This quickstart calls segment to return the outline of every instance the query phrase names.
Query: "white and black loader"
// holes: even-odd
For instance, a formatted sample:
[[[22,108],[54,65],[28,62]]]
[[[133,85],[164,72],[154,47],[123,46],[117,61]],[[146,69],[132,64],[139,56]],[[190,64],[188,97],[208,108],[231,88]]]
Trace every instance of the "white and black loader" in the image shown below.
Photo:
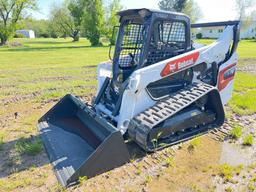
[[[67,95],[39,120],[38,127],[47,152],[55,170],[58,179],[62,185],[69,186],[76,183],[80,176],[92,177],[121,165],[129,161],[130,157],[127,147],[128,140],[132,140],[146,151],[151,152],[186,140],[206,132],[223,124],[225,115],[223,107],[231,97],[238,58],[236,51],[239,40],[239,21],[234,21],[194,24],[190,24],[190,19],[185,14],[145,9],[133,9],[119,12],[120,21],[113,60],[98,65],[97,73],[98,77],[98,89],[97,94],[92,104],[85,103],[73,95]],[[209,45],[196,44],[191,41],[191,28],[215,27],[221,25],[224,29],[218,40]]]

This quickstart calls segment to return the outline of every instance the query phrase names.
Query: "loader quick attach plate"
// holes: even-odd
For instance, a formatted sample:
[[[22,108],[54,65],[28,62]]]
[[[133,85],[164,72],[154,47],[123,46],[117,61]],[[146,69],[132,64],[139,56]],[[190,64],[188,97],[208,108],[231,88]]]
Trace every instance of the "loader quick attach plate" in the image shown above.
[[[155,105],[140,113],[131,120],[129,124],[128,131],[130,137],[146,151],[152,151],[187,140],[199,134],[206,132],[211,128],[221,126],[224,122],[224,110],[222,105],[220,96],[218,90],[214,87],[210,85],[203,83],[194,83],[179,91],[167,98],[159,101]],[[212,107],[217,117],[211,117],[212,113],[207,114],[215,121],[209,125],[204,126],[200,126],[196,128],[184,132],[180,134],[175,134],[162,140],[163,141],[162,145],[155,146],[150,139],[150,134],[154,132],[154,128],[166,120],[173,117],[187,107],[191,105],[201,98],[207,95],[208,97],[209,103]],[[210,118],[205,117],[206,121],[209,121]]]
[[[80,100],[72,95],[67,95],[62,99],[48,112],[39,120],[38,127],[39,131],[49,158],[53,165],[57,177],[60,183],[64,186],[68,186],[77,183],[80,176],[92,177],[98,174],[105,172],[114,168],[120,166],[129,161],[130,156],[121,133],[111,124],[103,118],[96,115],[96,113]]]

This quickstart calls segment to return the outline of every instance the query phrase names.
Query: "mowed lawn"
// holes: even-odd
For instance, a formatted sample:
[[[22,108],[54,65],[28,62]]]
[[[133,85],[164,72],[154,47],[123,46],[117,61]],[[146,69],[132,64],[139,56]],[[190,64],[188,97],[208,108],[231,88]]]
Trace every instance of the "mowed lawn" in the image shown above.
[[[256,58],[256,40],[242,40],[239,42],[238,49],[239,58]],[[201,43],[205,44],[209,44],[213,42],[215,40],[209,39],[200,39],[202,40],[197,40],[195,41]]]
[[[42,152],[42,144],[36,139],[30,139],[37,134],[36,127],[37,119],[41,116],[59,99],[69,92],[79,96],[90,96],[95,93],[97,84],[96,73],[96,68],[98,63],[108,60],[108,47],[90,47],[90,43],[85,39],[81,39],[80,42],[74,42],[70,39],[14,39],[13,41],[19,42],[23,45],[15,47],[0,47],[0,154],[0,192],[16,190],[21,188],[27,191],[33,190],[43,186],[48,186],[52,185],[48,177],[52,172],[44,152]],[[229,105],[234,112],[240,115],[249,115],[256,112],[256,73],[256,41],[244,40],[240,42],[238,49],[240,68],[247,64],[254,68],[254,73],[237,72],[236,76],[234,97]],[[208,44],[213,40],[201,40],[201,42]],[[58,187],[55,180],[53,187]],[[45,187],[40,189],[45,192]]]
[[[108,47],[91,47],[87,40],[83,39],[79,42],[74,43],[69,39],[34,39],[32,40],[22,39],[17,40],[22,43],[23,47],[11,47],[13,48],[4,47],[0,48],[0,84],[1,88],[0,99],[5,99],[14,97],[19,95],[36,94],[36,98],[41,99],[49,99],[53,97],[59,97],[65,94],[65,92],[69,92],[81,95],[92,91],[91,86],[96,86],[96,65],[100,62],[108,59]]]
[[[22,98],[32,99],[39,102],[46,101],[50,99],[56,99],[61,97],[67,93],[72,93],[81,96],[86,94],[95,92],[96,80],[96,65],[103,61],[108,60],[108,47],[90,47],[90,43],[85,39],[81,39],[80,42],[72,42],[71,39],[45,39],[16,39],[12,41],[22,42],[22,47],[0,47],[0,89],[1,87],[0,98],[4,103],[14,100],[18,97],[16,100]],[[256,64],[256,42],[253,40],[241,40],[238,49],[239,59],[239,65],[242,66],[246,64]],[[237,77],[242,82],[244,78],[239,78],[245,76],[238,72]],[[214,40],[200,40],[200,42],[208,44]],[[252,80],[252,78],[247,78],[245,80]],[[235,89],[240,90],[239,85]],[[3,109],[1,106],[0,115]]]

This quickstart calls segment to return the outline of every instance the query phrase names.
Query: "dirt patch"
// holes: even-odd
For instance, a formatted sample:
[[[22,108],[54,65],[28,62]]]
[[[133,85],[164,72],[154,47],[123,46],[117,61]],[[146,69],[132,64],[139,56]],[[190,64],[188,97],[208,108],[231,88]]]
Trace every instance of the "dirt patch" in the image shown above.
[[[178,150],[178,146],[171,147],[157,152],[153,154],[145,154],[136,144],[132,143],[127,146],[131,149],[131,152],[132,157],[131,162],[127,164],[113,170],[90,179],[86,181],[81,185],[75,186],[68,189],[68,191],[121,191],[119,192],[126,191],[147,191],[147,182],[156,178],[162,172],[167,168],[167,164],[166,160],[175,156],[175,152]],[[138,154],[134,157],[132,154]]]
[[[212,167],[217,166],[221,155],[222,141],[211,138],[211,133],[200,137],[201,143],[193,150],[189,147],[191,141],[164,149],[153,154],[142,154],[142,156],[134,156],[130,163],[90,179],[79,185],[67,189],[67,191],[160,191],[195,191],[199,190],[206,191],[215,191],[216,187],[224,190],[227,185],[218,180],[220,177],[213,177],[210,171],[206,171]],[[20,117],[15,120],[14,116],[9,119],[8,128],[15,127],[20,127],[6,138],[6,144],[4,144],[4,150],[0,152],[0,156],[5,157],[0,159],[1,176],[0,180],[8,184],[11,183],[21,181],[22,178],[28,179],[28,184],[20,185],[14,189],[17,191],[60,191],[61,189],[55,177],[45,152],[43,152],[34,157],[24,155],[18,156],[12,150],[18,135],[22,134],[26,127],[26,116],[35,115],[35,119],[37,119],[55,104],[53,103],[38,104],[36,105],[23,103],[23,110],[17,107],[10,111],[11,115],[15,111],[20,111]],[[249,119],[254,118],[250,116],[246,117],[232,116],[224,126],[229,126],[230,121],[244,123],[249,122]],[[27,178],[29,177],[35,179],[41,182],[34,183]],[[90,96],[81,98],[88,102]],[[35,126],[36,122],[31,122],[29,126]],[[132,149],[138,149],[138,146],[131,146]],[[255,126],[248,123],[248,126]],[[32,134],[36,134],[35,129]],[[249,175],[245,177],[249,180]],[[32,171],[30,167],[34,167]],[[173,161],[170,166],[170,161]]]
[[[239,59],[239,62],[238,71],[245,72],[256,73],[256,58],[242,58],[244,59]]]
[[[252,73],[256,74],[256,64],[249,64],[245,66],[243,66],[238,68],[238,71]]]
[[[1,103],[4,105],[7,105],[11,103],[16,103],[22,101],[28,100],[34,98],[39,95],[40,95],[40,92],[32,92],[34,93],[23,95],[19,95],[14,97],[1,99]]]
[[[209,134],[200,137],[201,143],[192,151],[190,147],[191,140],[182,144],[170,147],[152,154],[143,154],[140,156],[133,156],[131,162],[125,165],[108,172],[87,180],[81,184],[67,189],[67,191],[164,191],[215,191],[216,187],[222,191],[229,185],[235,188],[236,184],[223,184],[222,178],[212,176],[211,171],[206,170],[223,163],[219,161],[221,158],[222,143],[224,136],[213,137],[213,134]],[[2,130],[8,133],[4,141],[3,149],[0,153],[0,191],[7,188],[1,188],[1,182],[7,185],[16,183],[18,187],[14,187],[14,191],[56,191],[61,190],[45,152],[44,151],[35,156],[19,155],[14,151],[15,142],[22,136],[28,137],[37,134],[35,126],[38,118],[54,105],[57,102],[52,100],[39,103],[28,102],[10,103],[3,114],[0,114],[0,118],[3,122]],[[233,114],[222,127],[230,127],[233,123],[237,123],[244,127],[256,127],[255,121],[256,116],[247,116],[241,117]],[[238,177],[242,180],[235,179],[247,185],[253,173],[245,174],[248,170],[243,170],[244,173]],[[80,97],[84,102],[90,102],[92,95]],[[18,111],[18,116],[16,119],[14,113]],[[26,180],[25,184],[21,181]],[[133,149],[137,149],[135,145]]]
[[[201,137],[202,143],[193,151],[188,150],[189,144],[184,145],[184,147],[176,155],[173,167],[168,168],[162,176],[150,183],[148,187],[149,191],[159,191],[160,188],[162,192],[167,191],[192,191],[196,189],[204,191],[209,191],[214,189],[213,183],[211,181],[211,176],[202,171],[210,166],[218,164],[221,152],[221,144],[218,142],[206,136]]]
[[[239,58],[239,61],[238,62],[240,66],[254,64],[256,64],[256,58]]]
[[[232,118],[237,120],[233,121],[240,126],[241,128],[242,126],[242,130],[243,136],[236,140],[227,140],[223,142],[222,151],[222,155],[220,161],[221,164],[225,163],[229,164],[233,166],[237,166],[240,164],[245,165],[243,166],[248,166],[256,162],[256,145],[255,141],[251,146],[245,146],[243,145],[243,141],[246,136],[250,134],[252,134],[255,139],[256,139],[256,114],[249,116],[236,116]]]
[[[49,77],[41,78],[37,81],[61,81],[74,79],[74,77],[70,76],[66,76],[62,77]]]

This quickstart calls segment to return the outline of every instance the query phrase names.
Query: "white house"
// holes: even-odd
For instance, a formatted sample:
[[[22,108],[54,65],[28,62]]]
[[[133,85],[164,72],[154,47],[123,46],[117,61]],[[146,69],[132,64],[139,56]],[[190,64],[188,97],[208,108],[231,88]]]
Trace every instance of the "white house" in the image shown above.
[[[224,27],[206,27],[208,28],[203,28],[197,32],[202,34],[202,38],[218,38],[221,33],[223,32]],[[245,28],[241,28],[240,35],[240,36],[242,39],[249,38],[247,39],[256,38],[256,21],[253,21],[249,26]]]
[[[207,28],[202,28],[200,31],[201,35],[202,33],[202,38],[218,38],[223,31],[224,27],[205,27]]]
[[[35,38],[35,34],[33,30],[18,30],[17,29],[16,34],[21,34],[25,36],[27,38]]]

